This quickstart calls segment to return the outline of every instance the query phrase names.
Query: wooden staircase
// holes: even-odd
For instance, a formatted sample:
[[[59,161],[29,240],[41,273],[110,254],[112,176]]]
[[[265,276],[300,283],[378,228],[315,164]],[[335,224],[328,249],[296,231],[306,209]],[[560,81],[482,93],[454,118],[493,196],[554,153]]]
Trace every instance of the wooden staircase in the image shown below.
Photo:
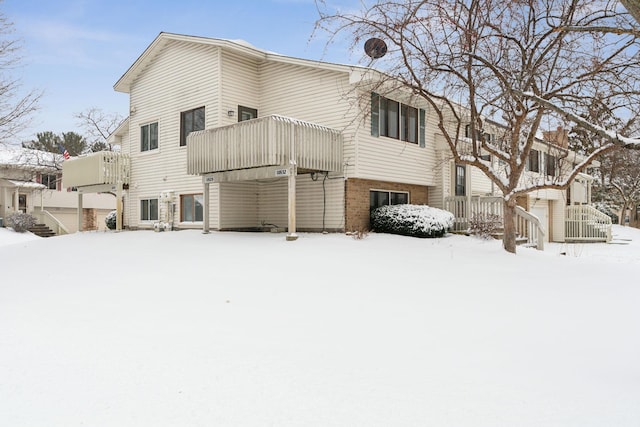
[[[41,237],[49,237],[56,236],[56,233],[49,228],[49,227],[44,224],[34,224],[33,226],[28,229],[32,233]]]

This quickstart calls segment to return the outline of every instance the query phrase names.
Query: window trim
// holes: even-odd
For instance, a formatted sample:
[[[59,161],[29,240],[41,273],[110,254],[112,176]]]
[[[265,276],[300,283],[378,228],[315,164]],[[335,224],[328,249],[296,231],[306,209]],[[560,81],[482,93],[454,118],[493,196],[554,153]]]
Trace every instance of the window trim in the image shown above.
[[[540,173],[541,169],[540,160],[540,151],[535,149],[531,149],[527,158],[527,169],[531,172]],[[535,170],[533,167],[534,165],[533,160],[535,157]]]
[[[192,123],[194,123],[195,113],[200,110],[202,110],[203,118],[203,129],[192,129],[188,132],[190,133],[194,131],[204,130],[206,127],[206,110],[204,105],[200,107],[195,108],[188,110],[180,112],[180,147],[186,146],[187,138],[188,134],[186,133],[185,126],[185,117],[190,114],[192,115]]]
[[[204,219],[204,197],[203,193],[190,193],[186,194],[180,194],[180,223],[187,223],[191,224],[196,223],[202,223]],[[183,207],[184,207],[184,197],[191,197],[193,200],[192,209],[192,213],[194,220],[190,221],[185,219],[184,211]],[[197,213],[195,200],[195,196],[201,196],[202,212],[202,219],[197,219]]]
[[[40,175],[40,181],[39,183],[46,186],[48,190],[58,190],[58,175],[56,174],[43,173],[41,174]],[[49,179],[53,176],[53,182]],[[46,184],[42,181],[45,181],[45,176],[46,178]],[[53,189],[51,186],[53,183]]]
[[[454,196],[466,196],[467,191],[467,174],[466,165],[460,164],[455,164],[454,173]],[[462,177],[462,182],[460,185],[458,177]],[[460,170],[464,172],[460,175],[458,172]]]
[[[389,204],[388,205],[394,205],[398,203],[391,203],[391,199],[392,199],[391,195],[394,194],[406,194],[407,200],[406,204],[410,204],[410,192],[408,191],[389,190],[383,189],[371,188],[370,190],[369,188],[369,192],[370,198],[369,196],[370,204],[369,208],[371,212],[372,210],[382,206],[386,206],[386,205],[382,205],[374,207],[371,206],[371,193],[375,192],[378,193],[387,193],[388,195]]]
[[[141,198],[139,205],[140,213],[139,217],[141,222],[149,223],[155,221],[159,221],[159,209],[160,211],[159,203],[159,199],[151,197],[149,198]],[[151,209],[151,202],[155,199],[156,207],[155,218],[152,218],[151,212],[150,207]],[[143,208],[144,202],[148,202],[147,203],[146,213],[148,218],[144,217],[145,209]]]
[[[425,148],[425,124],[426,122],[424,109],[407,104],[383,96],[371,91],[371,135],[375,137],[384,137],[416,145],[422,148]],[[415,118],[415,123],[411,124],[412,132],[408,132],[411,117]],[[415,140],[408,140],[411,134],[415,134]],[[397,111],[388,106],[397,106]],[[412,115],[407,114],[409,111],[416,112]],[[395,123],[395,129],[391,125]]]
[[[258,118],[258,110],[254,108],[238,105],[238,122],[249,120],[253,119]],[[250,119],[243,120],[242,117],[243,113],[250,113],[253,117]]]
[[[159,121],[153,121],[140,125],[140,152],[146,152],[158,150],[159,146]],[[151,148],[151,135],[149,135],[149,148],[143,150],[143,138],[144,128],[148,129],[148,133],[150,133],[152,125],[155,125],[156,135],[155,143],[155,147]]]

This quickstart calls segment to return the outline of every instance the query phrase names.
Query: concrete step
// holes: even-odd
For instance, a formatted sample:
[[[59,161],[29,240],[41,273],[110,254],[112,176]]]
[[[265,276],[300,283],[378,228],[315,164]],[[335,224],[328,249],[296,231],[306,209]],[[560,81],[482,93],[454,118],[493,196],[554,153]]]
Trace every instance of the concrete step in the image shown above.
[[[55,232],[52,231],[49,227],[44,224],[35,224],[35,225],[29,228],[29,231],[41,237],[51,237],[56,236]]]

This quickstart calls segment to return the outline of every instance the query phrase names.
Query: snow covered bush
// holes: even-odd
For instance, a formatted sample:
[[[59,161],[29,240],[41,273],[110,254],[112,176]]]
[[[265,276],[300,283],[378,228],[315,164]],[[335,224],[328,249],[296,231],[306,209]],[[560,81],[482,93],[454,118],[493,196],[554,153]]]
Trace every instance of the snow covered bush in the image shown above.
[[[417,205],[403,204],[401,205],[389,205],[380,207],[372,211],[371,216],[371,226],[372,230],[378,232],[404,235],[423,238],[432,237],[441,237],[453,226],[454,220],[454,216],[449,212],[439,209],[423,205]]]
[[[471,218],[469,226],[469,232],[474,235],[484,238],[490,238],[503,226],[502,219],[499,215],[493,214],[476,213]]]
[[[14,231],[22,233],[28,231],[36,223],[36,219],[32,215],[20,212],[9,215],[6,219],[6,225],[14,230]]]
[[[594,207],[599,211],[605,214],[611,218],[613,224],[618,224],[619,222],[619,218],[618,216],[613,210],[610,206],[605,203],[600,202],[596,202],[595,204],[594,202]]]
[[[116,225],[117,213],[115,210],[108,213],[105,219],[105,222],[108,229],[112,230],[116,229]]]

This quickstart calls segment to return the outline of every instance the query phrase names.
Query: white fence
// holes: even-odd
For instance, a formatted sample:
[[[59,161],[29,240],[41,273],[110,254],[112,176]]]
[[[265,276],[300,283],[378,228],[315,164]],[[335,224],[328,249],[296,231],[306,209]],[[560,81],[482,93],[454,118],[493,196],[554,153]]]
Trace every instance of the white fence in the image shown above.
[[[612,235],[612,222],[610,217],[589,205],[579,205],[575,206],[568,206],[566,210],[565,225],[565,241],[570,242],[607,242],[611,241]]]

